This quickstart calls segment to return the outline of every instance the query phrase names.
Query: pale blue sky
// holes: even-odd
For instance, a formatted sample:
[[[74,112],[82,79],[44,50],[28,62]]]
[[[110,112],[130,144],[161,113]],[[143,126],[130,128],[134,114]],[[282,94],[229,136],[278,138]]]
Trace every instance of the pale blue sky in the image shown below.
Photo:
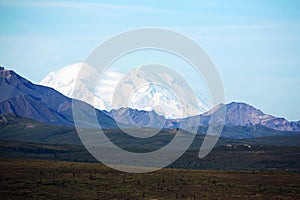
[[[0,0],[0,64],[19,73],[34,82],[39,82],[48,72],[56,70],[65,65],[84,61],[92,50],[105,40],[118,33],[133,29],[145,27],[159,27],[172,29],[188,36],[200,44],[207,52],[216,65],[222,77],[226,94],[227,102],[236,101],[241,101],[251,104],[267,113],[293,120],[300,120],[300,1],[176,1],[172,0],[156,1],[99,1],[55,1],[28,1]]]

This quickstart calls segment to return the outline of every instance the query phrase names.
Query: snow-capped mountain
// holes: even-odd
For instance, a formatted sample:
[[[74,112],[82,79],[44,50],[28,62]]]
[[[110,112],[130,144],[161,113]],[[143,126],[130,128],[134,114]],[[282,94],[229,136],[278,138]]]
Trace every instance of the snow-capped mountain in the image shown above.
[[[206,103],[199,100],[194,94],[191,88],[181,76],[174,71],[163,66],[155,65],[143,65],[145,66],[138,67],[128,73],[122,77],[116,86],[113,98],[113,109],[123,108],[130,108],[139,110],[154,111],[158,114],[170,119],[184,118],[190,116],[194,116],[209,110],[209,108]]]
[[[97,74],[95,69],[87,64],[83,63],[77,63],[65,66],[59,70],[50,73],[38,84],[45,86],[51,87],[65,95],[71,98],[75,98],[86,102],[101,110],[111,110],[111,100],[114,89],[114,87],[118,81],[123,75],[117,72],[106,72],[101,80],[97,81],[99,77],[93,76]],[[77,86],[75,90],[75,83]],[[96,87],[93,86],[97,83]]]
[[[183,83],[179,76],[174,76],[168,71],[158,71],[154,68],[143,68],[139,67],[124,75],[118,72],[107,71],[100,80],[97,75],[99,75],[93,67],[83,63],[76,63],[64,67],[57,71],[51,72],[38,84],[51,87],[69,97],[81,100],[86,102],[101,110],[105,110],[109,111],[113,109],[126,108],[130,108],[138,110],[154,111],[158,114],[170,119],[186,117],[196,115],[209,110],[208,106],[197,98],[189,98],[189,89]],[[164,85],[172,85],[172,89],[164,87]],[[179,99],[178,94],[184,98]],[[75,90],[75,84],[77,85]]]

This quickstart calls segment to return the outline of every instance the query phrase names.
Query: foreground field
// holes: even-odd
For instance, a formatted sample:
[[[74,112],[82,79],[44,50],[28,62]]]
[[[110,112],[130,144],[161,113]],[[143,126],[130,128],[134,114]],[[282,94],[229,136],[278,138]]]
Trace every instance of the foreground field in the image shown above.
[[[134,174],[122,173],[109,168],[100,164],[53,161],[27,160],[25,159],[0,159],[1,186],[0,199],[33,199],[37,198],[42,199],[82,199],[86,198],[91,199],[300,199],[300,174],[296,173],[277,172],[240,171],[202,170],[193,170],[163,169],[156,172],[145,174]]]

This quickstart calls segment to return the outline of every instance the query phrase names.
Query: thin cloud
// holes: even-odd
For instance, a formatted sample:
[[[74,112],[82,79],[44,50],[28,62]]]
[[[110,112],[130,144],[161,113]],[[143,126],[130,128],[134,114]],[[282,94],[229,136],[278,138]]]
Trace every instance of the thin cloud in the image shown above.
[[[89,2],[66,1],[16,1],[4,0],[6,1],[1,1],[1,6],[20,7],[36,7],[57,8],[66,8],[81,9],[85,8],[94,9],[104,9],[117,10],[128,11],[141,12],[158,13],[162,13],[169,12],[166,10],[149,6],[136,6],[113,4],[108,4]]]

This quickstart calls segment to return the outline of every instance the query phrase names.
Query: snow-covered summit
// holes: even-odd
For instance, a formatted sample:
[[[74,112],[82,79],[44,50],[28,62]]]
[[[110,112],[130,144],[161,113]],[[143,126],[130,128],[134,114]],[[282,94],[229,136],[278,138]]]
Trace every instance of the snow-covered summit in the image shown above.
[[[69,97],[81,100],[86,102],[101,110],[105,110],[109,111],[113,109],[126,108],[149,111],[154,111],[158,114],[170,119],[181,118],[196,115],[206,110],[200,107],[199,110],[199,99],[192,100],[187,94],[187,87],[183,86],[181,81],[176,76],[172,77],[170,73],[161,71],[161,69],[158,70],[138,68],[124,75],[118,72],[112,71],[105,72],[102,78],[99,80],[99,73],[92,67],[84,63],[77,63],[65,66],[59,70],[49,73],[39,84],[46,86],[51,87]],[[172,89],[164,87],[165,85],[171,85]],[[178,94],[184,98],[179,99]],[[141,88],[140,83],[144,83]],[[114,103],[114,96],[116,100]]]
[[[98,83],[98,77],[94,77],[97,73],[95,69],[87,64],[83,63],[77,63],[70,65],[68,65],[56,71],[49,73],[39,84],[46,86],[51,87],[65,95],[69,97],[78,99],[86,102],[101,110],[111,110],[111,98],[115,85],[118,81],[123,75],[117,72],[106,72],[101,80]],[[74,88],[76,83],[76,89]]]

